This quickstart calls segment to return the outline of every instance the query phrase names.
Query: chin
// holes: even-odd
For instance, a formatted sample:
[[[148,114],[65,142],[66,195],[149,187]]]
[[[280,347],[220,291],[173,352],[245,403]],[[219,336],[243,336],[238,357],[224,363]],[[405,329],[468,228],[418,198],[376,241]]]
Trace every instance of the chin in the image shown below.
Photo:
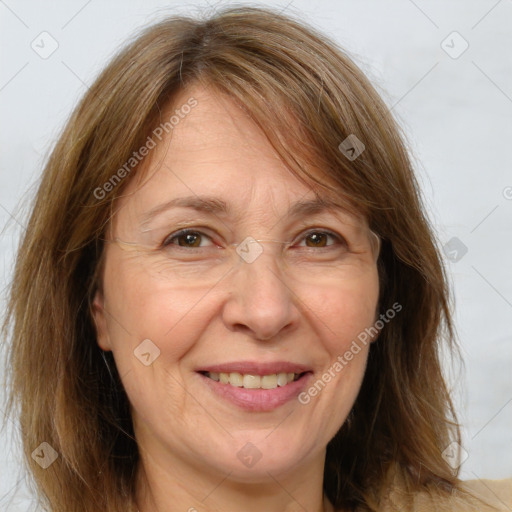
[[[230,480],[247,483],[262,483],[274,481],[272,477],[289,474],[298,468],[299,464],[306,463],[307,455],[304,444],[296,447],[286,441],[287,435],[277,436],[272,440],[266,439],[260,433],[255,433],[254,438],[263,440],[257,444],[244,440],[250,437],[244,432],[243,441],[233,439],[233,443],[225,447],[221,460],[218,450],[208,457],[211,464],[217,467],[220,473],[229,475]]]

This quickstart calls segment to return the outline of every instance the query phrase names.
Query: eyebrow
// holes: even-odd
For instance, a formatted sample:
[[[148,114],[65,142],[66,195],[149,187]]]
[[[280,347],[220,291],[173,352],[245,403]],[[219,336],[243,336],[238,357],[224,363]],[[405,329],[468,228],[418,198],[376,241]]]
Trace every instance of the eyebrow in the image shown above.
[[[203,196],[188,196],[186,197],[178,197],[157,206],[145,213],[143,217],[141,226],[145,226],[149,223],[156,217],[165,212],[174,208],[188,208],[198,212],[209,213],[215,215],[220,214],[227,215],[232,211],[226,202],[218,198]],[[330,199],[315,198],[310,200],[299,200],[292,205],[287,214],[288,217],[294,218],[323,213],[330,210],[339,210],[353,217],[353,213],[340,203]]]

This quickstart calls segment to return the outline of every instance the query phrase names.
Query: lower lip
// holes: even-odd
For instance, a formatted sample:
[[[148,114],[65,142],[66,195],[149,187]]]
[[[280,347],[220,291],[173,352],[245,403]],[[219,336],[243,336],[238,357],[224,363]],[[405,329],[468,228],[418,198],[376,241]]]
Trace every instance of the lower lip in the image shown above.
[[[199,373],[200,376],[212,391],[242,409],[254,412],[265,412],[273,410],[296,398],[306,387],[312,373],[308,372],[297,380],[289,383],[284,386],[271,389],[248,389],[227,384],[221,383]]]

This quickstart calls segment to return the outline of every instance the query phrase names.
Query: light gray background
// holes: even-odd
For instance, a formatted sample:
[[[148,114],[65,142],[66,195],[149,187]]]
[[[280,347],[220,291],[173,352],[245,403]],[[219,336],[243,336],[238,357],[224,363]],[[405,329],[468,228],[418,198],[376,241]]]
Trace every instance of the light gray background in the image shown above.
[[[319,1],[289,0],[250,3],[277,7],[299,15],[343,45],[373,81],[407,133],[424,193],[441,245],[455,237],[469,249],[459,261],[451,261],[455,253],[448,254],[446,260],[456,294],[456,320],[466,366],[466,373],[454,372],[452,380],[468,457],[462,467],[463,479],[512,477],[512,219],[512,174],[511,170],[512,110],[512,1],[384,0]],[[0,241],[2,307],[4,311],[5,288],[11,277],[14,249],[33,190],[28,189],[39,177],[48,151],[78,99],[116,49],[140,27],[172,12],[193,13],[208,10],[208,2],[109,1],[74,1],[48,2],[0,0],[0,41],[2,46],[0,72],[0,230],[4,228]],[[33,509],[18,456],[12,421],[0,438],[0,510],[25,511]],[[46,30],[59,43],[56,51],[44,60],[31,47],[31,43],[42,45],[40,33]],[[470,47],[455,59],[465,42],[451,32],[457,31]],[[231,4],[211,1],[212,6]],[[442,41],[452,56],[442,49]]]

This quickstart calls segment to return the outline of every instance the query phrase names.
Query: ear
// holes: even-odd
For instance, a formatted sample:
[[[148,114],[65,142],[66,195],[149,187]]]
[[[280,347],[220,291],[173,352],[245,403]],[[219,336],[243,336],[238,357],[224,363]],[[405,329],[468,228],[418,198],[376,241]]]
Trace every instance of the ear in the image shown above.
[[[94,297],[92,305],[92,314],[95,325],[96,326],[97,342],[101,349],[108,351],[112,350],[110,339],[108,332],[105,309],[104,308],[104,298],[103,293],[99,290],[97,290]]]

